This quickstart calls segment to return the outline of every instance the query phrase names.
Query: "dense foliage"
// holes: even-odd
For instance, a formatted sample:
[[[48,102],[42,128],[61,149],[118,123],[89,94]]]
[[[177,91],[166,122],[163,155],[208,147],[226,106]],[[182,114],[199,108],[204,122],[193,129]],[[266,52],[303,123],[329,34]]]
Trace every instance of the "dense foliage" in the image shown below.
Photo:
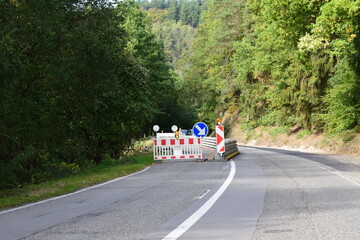
[[[319,131],[340,131],[353,128],[360,123],[360,2],[349,0],[253,0],[207,0],[205,11],[195,37],[195,41],[185,58],[178,60],[186,62],[185,67],[179,70],[183,72],[184,86],[188,91],[184,92],[184,99],[188,99],[188,104],[197,107],[201,118],[210,122],[219,114],[229,112],[240,116],[247,125],[253,127],[262,125],[279,126],[298,126]]]
[[[184,100],[182,93],[187,91],[187,90],[182,83],[182,69],[186,67],[188,61],[184,61],[189,54],[190,48],[194,40],[194,34],[200,18],[200,16],[204,6],[202,0],[180,0],[182,1],[170,0],[151,1],[143,0],[136,0],[136,2],[146,13],[152,24],[152,30],[155,35],[157,40],[163,44],[163,49],[167,60],[173,68],[172,76],[176,79],[175,84],[175,91],[173,95],[177,100],[167,109],[164,112],[168,113],[168,117],[163,115],[154,123],[158,123],[162,126],[170,123],[171,122],[183,128],[191,128],[193,125],[196,118],[196,110]],[[183,16],[192,16],[193,22]]]
[[[193,27],[197,27],[198,26],[202,10],[203,10],[203,0],[150,0],[152,1],[146,0],[136,0],[137,4],[142,7],[142,8],[151,12],[154,10],[165,10],[163,11],[155,11],[157,15],[165,15],[168,20],[173,20],[177,22],[181,21],[180,22],[185,25],[189,25]]]
[[[157,39],[161,42],[163,42],[165,54],[169,62],[173,67],[176,73],[181,75],[182,71],[178,71],[183,63],[183,61],[178,62],[182,55],[187,53],[194,40],[194,34],[199,22],[204,7],[203,0],[183,0],[179,1],[175,0],[162,0],[158,1],[136,0],[136,3],[146,11],[151,20],[153,31]],[[185,56],[181,57],[185,59]]]
[[[127,147],[132,139],[141,135],[157,117],[164,115],[171,117],[166,111],[174,106],[176,99],[174,95],[174,81],[162,47],[155,39],[145,14],[131,1],[121,1],[117,7],[104,0],[2,0],[0,4],[0,188],[12,187],[27,182],[38,182],[76,171],[86,166],[99,163],[104,156],[119,157],[123,149]]]

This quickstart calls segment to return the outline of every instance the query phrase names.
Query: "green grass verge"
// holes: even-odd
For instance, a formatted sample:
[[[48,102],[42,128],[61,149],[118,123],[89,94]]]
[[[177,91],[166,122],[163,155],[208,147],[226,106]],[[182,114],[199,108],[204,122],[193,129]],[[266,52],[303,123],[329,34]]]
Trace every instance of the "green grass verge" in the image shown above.
[[[139,171],[145,168],[153,163],[153,159],[151,155],[136,155],[122,159],[120,163],[116,161],[107,161],[95,167],[81,171],[78,174],[38,184],[32,184],[26,185],[20,188],[9,189],[0,191],[0,210],[2,210],[24,204],[34,202],[48,198],[57,196],[73,192],[83,188],[87,187],[107,181]]]

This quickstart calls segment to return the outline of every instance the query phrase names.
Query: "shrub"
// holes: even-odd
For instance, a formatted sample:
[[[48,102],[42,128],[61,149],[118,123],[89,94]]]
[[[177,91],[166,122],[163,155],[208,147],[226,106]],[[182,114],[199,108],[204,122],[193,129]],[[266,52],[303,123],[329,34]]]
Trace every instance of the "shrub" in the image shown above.
[[[280,134],[287,134],[289,130],[289,128],[285,126],[280,127],[274,128],[269,131],[269,135],[274,137]]]
[[[300,139],[311,135],[312,134],[311,131],[307,130],[303,130],[301,131],[297,134],[296,138]]]

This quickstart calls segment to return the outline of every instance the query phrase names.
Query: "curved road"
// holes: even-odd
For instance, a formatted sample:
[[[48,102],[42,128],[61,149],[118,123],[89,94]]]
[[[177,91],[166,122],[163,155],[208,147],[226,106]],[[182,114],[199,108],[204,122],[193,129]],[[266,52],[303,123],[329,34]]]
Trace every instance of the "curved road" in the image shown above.
[[[0,212],[0,240],[22,239],[87,239],[142,239],[146,240],[155,239],[223,239],[251,240],[264,239],[360,239],[360,164],[348,163],[323,155],[262,148],[240,147],[241,154],[229,162],[216,161],[200,162],[183,160],[159,163],[144,171],[66,196],[11,210]]]

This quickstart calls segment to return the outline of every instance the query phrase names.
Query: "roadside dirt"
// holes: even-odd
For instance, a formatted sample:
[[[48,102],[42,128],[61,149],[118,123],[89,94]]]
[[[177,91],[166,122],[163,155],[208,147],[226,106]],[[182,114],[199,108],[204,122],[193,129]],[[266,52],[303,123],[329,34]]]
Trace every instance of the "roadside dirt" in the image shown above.
[[[242,145],[262,147],[279,148],[277,149],[293,150],[305,152],[329,154],[333,155],[334,157],[344,161],[355,161],[360,163],[360,134],[351,134],[340,136],[326,136],[323,134],[303,134],[300,132],[289,134],[285,131],[278,131],[278,129],[272,128],[257,128],[251,131],[246,131],[242,129],[239,123],[236,123],[228,133],[228,138],[235,139],[237,140],[238,144]]]

